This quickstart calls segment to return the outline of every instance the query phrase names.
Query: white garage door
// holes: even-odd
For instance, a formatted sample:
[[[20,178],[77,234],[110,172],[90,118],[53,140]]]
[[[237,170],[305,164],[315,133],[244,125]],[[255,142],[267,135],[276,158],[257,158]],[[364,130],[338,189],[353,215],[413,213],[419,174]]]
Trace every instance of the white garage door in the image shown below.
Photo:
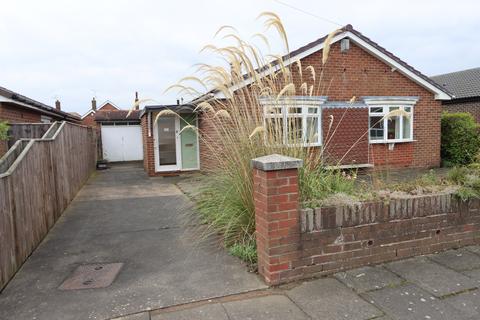
[[[106,126],[102,125],[101,130],[103,157],[105,159],[112,162],[119,161],[128,161],[143,160],[143,154],[142,133],[140,125],[123,125],[115,124]]]

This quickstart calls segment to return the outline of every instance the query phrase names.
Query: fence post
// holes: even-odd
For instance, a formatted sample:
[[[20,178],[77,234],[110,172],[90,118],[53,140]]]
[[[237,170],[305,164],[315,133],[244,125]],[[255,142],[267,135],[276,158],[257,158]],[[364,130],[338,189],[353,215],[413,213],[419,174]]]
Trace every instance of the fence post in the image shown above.
[[[252,159],[253,175],[253,183],[256,230],[256,237],[258,261],[258,270],[268,284],[274,285],[294,276],[292,264],[298,257],[298,246],[300,237],[299,204],[298,170],[303,164],[302,160],[275,154]]]

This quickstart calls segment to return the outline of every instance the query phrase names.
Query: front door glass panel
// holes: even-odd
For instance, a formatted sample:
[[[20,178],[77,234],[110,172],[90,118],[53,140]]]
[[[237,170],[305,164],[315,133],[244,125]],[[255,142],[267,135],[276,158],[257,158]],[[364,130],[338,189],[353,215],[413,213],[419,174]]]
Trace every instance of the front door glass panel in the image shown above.
[[[176,131],[175,124],[176,120],[175,117],[160,117],[158,120],[158,138],[159,161],[159,165],[163,166],[166,165],[177,165],[176,148]]]

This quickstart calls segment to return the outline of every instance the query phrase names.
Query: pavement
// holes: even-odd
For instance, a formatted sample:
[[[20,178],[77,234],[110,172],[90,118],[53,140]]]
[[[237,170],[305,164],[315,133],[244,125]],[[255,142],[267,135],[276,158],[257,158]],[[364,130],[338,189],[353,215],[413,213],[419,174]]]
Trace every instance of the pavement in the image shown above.
[[[180,178],[147,177],[139,164],[128,164],[96,172],[82,189],[44,240],[13,278],[0,295],[0,319],[34,319],[38,320],[103,319],[190,302],[261,289],[266,287],[257,275],[249,272],[239,260],[227,254],[215,238],[198,243],[192,233],[198,230],[192,217],[192,203],[175,184]],[[79,273],[78,267],[88,268]]]
[[[360,320],[375,319],[379,320],[410,319],[474,320],[480,318],[480,246],[471,247],[374,266],[369,266],[336,274],[330,277],[295,283],[287,285],[214,299],[207,300],[130,315],[116,320],[233,320],[248,319],[271,320],[304,320],[308,319],[329,320],[347,319]]]
[[[469,320],[480,319],[480,245],[374,266],[365,267],[336,274],[330,277],[309,280],[271,288],[266,287],[257,275],[248,272],[246,267],[237,259],[228,255],[219,245],[216,238],[198,243],[192,230],[197,230],[191,202],[177,186],[191,196],[197,187],[181,177],[148,178],[139,166],[125,165],[96,173],[83,188],[49,234],[0,295],[0,319],[49,319],[182,320],[224,320],[257,319],[261,320],[346,319],[360,320],[429,319],[442,319]]]

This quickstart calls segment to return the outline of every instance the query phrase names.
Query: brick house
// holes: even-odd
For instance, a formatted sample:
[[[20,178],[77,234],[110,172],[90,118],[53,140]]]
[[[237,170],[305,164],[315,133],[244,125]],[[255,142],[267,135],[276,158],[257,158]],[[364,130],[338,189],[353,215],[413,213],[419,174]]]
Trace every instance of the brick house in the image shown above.
[[[61,110],[61,106],[60,101],[56,100],[55,107],[52,107],[2,87],[0,87],[0,121],[10,123],[49,123],[55,121],[67,121],[75,123],[79,123],[80,119],[78,116]],[[6,141],[0,141],[0,156],[6,152],[8,147]]]
[[[328,131],[329,120],[333,116],[333,127],[339,126],[325,151],[334,163],[341,160],[340,165],[347,167],[436,167],[440,165],[440,118],[442,110],[442,102],[452,99],[449,91],[356,30],[348,24],[332,39],[328,64],[322,66],[322,52],[326,36],[294,51],[284,57],[284,64],[288,65],[299,60],[303,66],[312,66],[317,70],[322,70],[325,83],[329,83],[328,90],[318,97],[295,97],[302,112],[296,117],[301,117],[304,125],[308,118],[316,118],[318,138],[312,145],[322,149],[322,138]],[[170,109],[180,113],[191,124],[197,124],[201,132],[209,132],[211,124],[201,113],[194,113],[195,105],[210,96],[222,99],[221,92],[212,91],[188,104],[180,104],[168,106],[146,106],[140,113],[143,138],[144,166],[149,175],[165,174],[169,172],[202,169],[215,166],[203,141],[191,135],[177,134],[188,123],[175,117],[161,117],[154,123],[155,115],[163,109]],[[399,108],[409,115],[382,120],[387,113]],[[249,86],[253,79],[246,77],[240,87]],[[296,88],[301,85],[291,68]],[[348,103],[353,96],[358,97],[353,104]],[[316,110],[315,116],[308,113],[311,108]],[[280,115],[286,118],[290,116],[286,111]],[[266,122],[270,115],[265,114]]]
[[[450,100],[443,101],[443,110],[450,112],[467,112],[472,114],[478,123],[480,123],[480,68],[476,68],[434,76],[430,78],[453,94],[455,96]]]

